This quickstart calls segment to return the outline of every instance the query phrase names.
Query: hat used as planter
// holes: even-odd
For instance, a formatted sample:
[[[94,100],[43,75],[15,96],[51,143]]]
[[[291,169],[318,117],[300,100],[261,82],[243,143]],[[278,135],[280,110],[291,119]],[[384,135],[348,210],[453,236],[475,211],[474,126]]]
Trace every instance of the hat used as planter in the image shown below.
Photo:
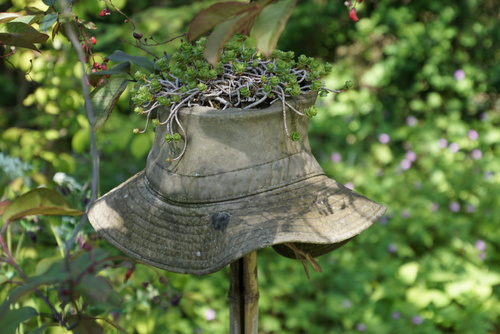
[[[156,128],[155,142],[149,154],[146,169],[92,203],[88,211],[89,220],[98,232],[127,255],[157,267],[173,272],[199,275],[212,273],[255,250],[273,245],[281,255],[293,257],[293,253],[282,243],[296,243],[297,247],[316,257],[340,246],[366,229],[383,215],[386,208],[354,192],[326,176],[311,153],[307,135],[308,119],[288,109],[284,117],[281,103],[277,102],[262,110],[227,109],[223,110],[197,106],[181,109],[179,119],[186,132],[187,148],[181,159],[172,162],[166,161],[178,156],[184,142],[165,142],[166,126],[161,125]],[[287,101],[301,111],[314,104],[316,95],[306,95]],[[296,131],[302,134],[300,141],[293,141],[284,134],[284,118],[290,131]]]

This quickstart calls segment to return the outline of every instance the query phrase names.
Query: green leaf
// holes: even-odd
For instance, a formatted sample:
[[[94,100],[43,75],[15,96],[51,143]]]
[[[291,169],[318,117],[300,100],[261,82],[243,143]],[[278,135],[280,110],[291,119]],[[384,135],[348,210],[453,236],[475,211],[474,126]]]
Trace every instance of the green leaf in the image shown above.
[[[188,39],[191,42],[220,24],[232,17],[247,11],[258,6],[257,2],[252,4],[237,2],[225,2],[215,4],[201,11],[194,17],[189,26]]]
[[[110,78],[112,79],[107,79],[105,83],[95,89],[91,93],[91,99],[92,105],[94,112],[96,121],[94,125],[93,130],[95,131],[104,125],[116,103],[118,99],[126,88],[129,81],[128,79],[120,78]]]
[[[3,217],[5,221],[13,221],[29,215],[71,215],[71,216],[84,214],[83,212],[78,210],[72,209],[63,197],[57,192],[53,190],[45,188],[37,188],[13,200],[5,210]]]
[[[80,282],[75,288],[77,292],[79,292],[85,301],[91,305],[98,307],[102,309],[112,309],[121,308],[121,299],[119,294],[112,290],[112,286],[107,279],[101,276],[97,276],[85,275]]]
[[[3,24],[11,21],[21,16],[19,13],[3,12],[1,13],[0,14],[0,24]]]
[[[204,55],[208,62],[215,66],[216,66],[219,60],[221,51],[224,47],[226,43],[231,37],[237,33],[248,34],[253,23],[259,12],[245,13],[223,23],[218,25],[208,37],[205,43],[205,48]]]
[[[414,283],[417,277],[418,272],[419,268],[419,264],[416,262],[410,262],[401,266],[398,271],[399,277],[405,283],[410,285]]]
[[[44,4],[48,6],[52,6],[56,4],[57,2],[57,0],[42,0]]]
[[[10,33],[20,37],[32,43],[45,43],[49,36],[46,34],[41,33],[31,26],[25,23],[19,22],[8,22],[0,25],[0,33]]]
[[[108,59],[112,60],[110,61],[119,62],[128,61],[136,65],[149,71],[150,72],[154,72],[155,68],[154,62],[149,59],[145,57],[139,56],[135,56],[129,55],[122,51],[118,50],[112,53],[108,58]]]
[[[95,86],[103,76],[120,74],[123,73],[130,73],[130,71],[131,63],[127,61],[122,63],[121,63],[110,69],[101,71],[98,71],[89,75],[89,80],[92,85]]]
[[[275,48],[282,32],[295,7],[297,0],[284,0],[272,3],[265,7],[255,21],[253,28],[253,35],[255,38],[257,47],[264,55],[269,56]]]
[[[105,334],[104,328],[97,322],[95,318],[84,314],[79,314],[81,315],[67,317],[71,325],[76,324],[76,325],[72,330],[72,334],[86,334],[90,333],[95,334]]]
[[[26,48],[29,49],[36,50],[34,51],[39,51],[37,47],[32,43],[28,41],[16,34],[0,33],[0,43],[7,45]]]
[[[56,284],[62,282],[66,279],[68,275],[65,270],[61,261],[52,265],[46,272],[41,275],[31,277],[23,284],[11,291],[8,296],[5,300],[0,306],[0,320],[4,318],[9,311],[11,305],[16,303],[24,296],[32,292],[40,286],[48,284]]]
[[[3,201],[1,202],[0,203],[0,216],[4,214],[5,210],[10,203],[10,201]]]
[[[51,13],[44,16],[40,22],[39,25],[42,32],[47,32],[48,30],[54,23],[58,21],[58,19],[59,15],[55,13]]]
[[[34,308],[30,307],[24,307],[17,309],[9,310],[4,316],[0,317],[0,322],[2,325],[2,333],[9,334],[14,334],[18,326],[25,321],[31,318],[38,316],[37,312]]]

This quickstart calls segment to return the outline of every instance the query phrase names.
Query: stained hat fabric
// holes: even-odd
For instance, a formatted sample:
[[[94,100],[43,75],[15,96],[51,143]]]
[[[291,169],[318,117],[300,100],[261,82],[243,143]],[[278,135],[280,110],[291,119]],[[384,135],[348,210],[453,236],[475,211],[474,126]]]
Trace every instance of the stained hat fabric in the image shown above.
[[[283,243],[294,243],[313,256],[319,256],[342,245],[369,227],[385,213],[385,207],[354,192],[326,176],[312,154],[307,136],[308,119],[287,108],[284,118],[281,102],[276,102],[267,108],[259,110],[230,109],[222,110],[197,106],[181,109],[178,119],[186,131],[187,148],[181,159],[172,162],[166,161],[178,156],[182,149],[184,139],[177,143],[167,143],[164,138],[168,128],[164,125],[157,125],[154,144],[149,154],[146,168],[90,205],[88,211],[89,220],[98,232],[127,255],[162,269],[179,273],[201,275],[212,273],[255,250],[272,246],[283,256],[294,257]],[[305,95],[287,102],[300,111],[314,104],[316,95]],[[285,137],[284,120],[290,131],[298,131],[303,137],[297,142]]]

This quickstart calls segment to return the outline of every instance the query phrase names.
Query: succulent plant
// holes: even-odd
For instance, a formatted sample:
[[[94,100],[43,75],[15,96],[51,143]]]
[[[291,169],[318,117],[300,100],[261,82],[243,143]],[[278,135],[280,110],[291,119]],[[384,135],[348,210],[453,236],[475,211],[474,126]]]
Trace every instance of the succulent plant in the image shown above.
[[[294,108],[286,99],[316,91],[321,97],[331,92],[343,92],[351,87],[353,83],[347,82],[343,89],[335,90],[325,88],[321,79],[332,71],[331,63],[321,64],[313,58],[302,55],[296,59],[293,51],[286,52],[275,50],[268,59],[264,57],[255,49],[246,47],[242,39],[227,43],[222,53],[220,62],[214,67],[204,59],[205,39],[203,38],[192,44],[184,42],[177,51],[168,60],[165,56],[155,61],[156,71],[149,74],[139,71],[133,75],[138,84],[132,93],[132,100],[136,106],[135,113],[148,116],[144,130],[135,129],[136,134],[146,131],[149,120],[153,119],[154,124],[167,124],[167,141],[178,141],[185,135],[184,130],[178,119],[178,113],[181,108],[196,105],[206,106],[219,109],[236,108],[250,109],[266,107],[279,101],[282,105],[284,115],[287,106],[301,116],[312,117],[318,113],[314,106],[302,112]],[[170,110],[166,119],[160,119],[160,114],[155,112],[162,105]],[[289,133],[285,123],[285,134],[293,140],[299,140],[299,133]],[[175,122],[183,135],[175,133],[173,127]],[[181,158],[182,152],[175,160]]]

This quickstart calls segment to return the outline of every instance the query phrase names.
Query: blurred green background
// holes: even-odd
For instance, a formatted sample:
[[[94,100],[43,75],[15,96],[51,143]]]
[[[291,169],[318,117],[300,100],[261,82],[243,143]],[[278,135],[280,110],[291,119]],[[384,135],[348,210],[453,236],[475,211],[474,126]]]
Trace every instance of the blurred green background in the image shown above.
[[[339,250],[318,259],[324,273],[313,273],[309,283],[300,263],[286,259],[267,249],[259,251],[260,307],[260,332],[268,333],[500,333],[500,51],[500,15],[495,0],[457,2],[367,0],[357,6],[360,22],[350,22],[343,0],[300,0],[277,47],[334,63],[334,73],[326,79],[326,87],[341,88],[347,79],[357,83],[352,91],[318,100],[319,113],[310,124],[312,149],[328,176],[389,207],[386,215],[371,228]],[[56,187],[55,173],[66,173],[66,188],[74,193],[74,204],[83,208],[80,186],[90,182],[90,164],[88,126],[83,108],[78,60],[69,43],[60,35],[41,47],[42,53],[20,50],[0,63],[0,195],[5,200],[40,185]],[[105,314],[131,333],[228,333],[229,313],[227,302],[229,268],[209,276],[197,277],[160,272],[140,265],[128,282],[122,283],[126,267],[107,274],[123,298],[123,309]],[[98,40],[93,50],[98,61],[118,49],[140,56],[148,55],[131,45],[134,31],[162,42],[185,32],[192,16],[215,1],[116,1],[112,2],[137,24],[135,31],[117,11],[103,18],[98,14],[107,4],[102,1],[82,0],[73,7],[78,16],[94,22],[98,28],[88,32]],[[101,194],[143,169],[153,134],[133,135],[132,130],[144,122],[131,111],[126,91],[107,123],[97,133],[101,162]],[[75,223],[72,219],[42,218],[20,224],[14,234],[35,233],[38,242],[25,241],[17,257],[22,267],[32,268],[40,259],[57,254],[57,239],[65,240]],[[0,11],[18,11],[27,6],[44,7],[41,1],[18,0],[10,2],[0,0]],[[87,225],[81,238],[93,240],[93,229]],[[169,282],[145,287],[144,282],[155,282],[162,276]],[[175,41],[159,49],[168,52],[180,45]],[[92,241],[118,254],[102,240]],[[3,277],[9,273],[7,266],[0,266]],[[0,285],[0,296],[5,296],[6,285]],[[55,327],[46,333],[65,332]]]

